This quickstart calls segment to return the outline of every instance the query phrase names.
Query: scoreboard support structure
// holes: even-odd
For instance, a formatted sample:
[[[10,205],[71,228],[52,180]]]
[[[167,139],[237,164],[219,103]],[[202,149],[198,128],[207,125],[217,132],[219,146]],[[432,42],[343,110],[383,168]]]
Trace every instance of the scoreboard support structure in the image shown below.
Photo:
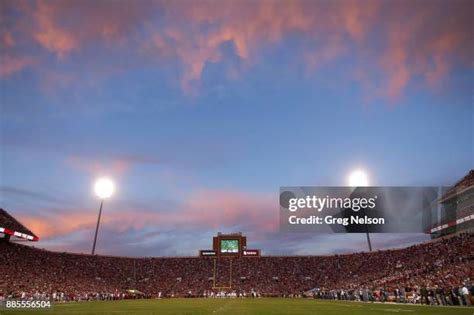
[[[247,237],[240,232],[236,233],[224,234],[220,232],[215,236],[213,237],[212,250],[200,250],[198,254],[202,257],[212,257],[216,258],[227,257],[231,258],[244,257],[260,257],[260,249],[247,249]]]
[[[213,239],[212,244],[213,244],[212,249],[199,251],[199,255],[202,257],[212,258],[214,261],[213,266],[212,289],[216,290],[231,289],[232,287],[232,283],[233,265],[234,259],[242,257],[260,257],[260,249],[247,249],[247,237],[240,232],[238,233],[224,234],[219,232]]]
[[[217,279],[219,269],[217,265],[218,263],[218,258],[214,258],[214,262],[213,279],[213,284],[212,288],[215,290],[230,289],[232,288],[232,259],[228,259],[229,267],[229,279],[228,286],[218,285],[216,278]],[[220,261],[221,263],[223,262],[221,261]]]

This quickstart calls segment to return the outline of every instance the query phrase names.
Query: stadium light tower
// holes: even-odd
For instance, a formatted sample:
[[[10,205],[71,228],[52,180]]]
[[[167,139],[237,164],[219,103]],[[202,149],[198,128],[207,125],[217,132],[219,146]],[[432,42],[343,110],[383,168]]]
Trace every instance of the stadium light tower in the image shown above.
[[[369,182],[368,177],[365,171],[359,169],[352,171],[348,178],[349,186],[356,187],[364,187],[369,186]],[[369,232],[367,224],[366,227],[366,233],[367,241],[370,253],[372,251],[372,247]]]
[[[96,254],[95,253],[95,250],[98,232],[103,204],[104,200],[110,198],[114,191],[114,185],[112,181],[110,179],[106,178],[101,178],[96,181],[94,188],[96,194],[101,200],[98,217],[95,233],[93,245],[92,250],[92,255]]]

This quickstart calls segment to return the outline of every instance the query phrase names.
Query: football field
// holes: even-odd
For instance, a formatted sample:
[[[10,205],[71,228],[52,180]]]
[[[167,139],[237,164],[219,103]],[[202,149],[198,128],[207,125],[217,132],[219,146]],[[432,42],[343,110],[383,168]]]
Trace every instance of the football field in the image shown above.
[[[268,298],[266,299],[173,299],[151,300],[134,300],[99,302],[88,302],[59,304],[53,305],[52,309],[46,310],[0,310],[0,315],[25,314],[47,314],[51,315],[62,314],[70,315],[79,314],[112,314],[116,315],[123,314],[137,314],[141,315],[150,314],[162,315],[171,314],[221,314],[236,315],[292,314],[337,315],[346,314],[350,315],[402,314],[416,314],[437,315],[445,314],[474,315],[474,307],[446,307],[424,306],[381,304],[372,304],[305,299],[288,299]]]

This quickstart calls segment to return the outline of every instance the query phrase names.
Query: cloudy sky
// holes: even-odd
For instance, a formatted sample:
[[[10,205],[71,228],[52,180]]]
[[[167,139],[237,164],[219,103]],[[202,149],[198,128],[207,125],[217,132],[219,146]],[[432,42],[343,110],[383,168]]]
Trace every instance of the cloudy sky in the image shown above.
[[[1,0],[0,41],[0,205],[34,231],[41,239],[37,246],[61,251],[90,252],[99,202],[91,189],[96,178],[105,175],[115,179],[118,192],[105,203],[97,251],[106,255],[195,255],[198,249],[210,248],[214,233],[242,231],[248,236],[249,247],[260,248],[267,254],[325,254],[366,250],[365,235],[279,234],[279,186],[326,185],[346,185],[349,172],[357,167],[367,170],[372,185],[451,185],[473,168],[473,57],[474,1],[164,1],[21,1]],[[375,248],[402,246],[428,238],[424,235],[373,235]]]

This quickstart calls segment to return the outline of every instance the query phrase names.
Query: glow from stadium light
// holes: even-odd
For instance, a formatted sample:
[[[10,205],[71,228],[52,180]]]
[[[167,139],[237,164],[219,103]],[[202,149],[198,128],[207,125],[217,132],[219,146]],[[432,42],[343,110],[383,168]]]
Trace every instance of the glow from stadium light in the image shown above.
[[[355,170],[349,175],[348,180],[349,186],[354,187],[362,187],[369,186],[369,182],[367,174],[362,170],[358,169],[356,170]]]
[[[101,178],[96,181],[94,188],[96,194],[99,198],[104,199],[110,198],[113,193],[115,189],[114,183],[109,179],[107,178]]]

